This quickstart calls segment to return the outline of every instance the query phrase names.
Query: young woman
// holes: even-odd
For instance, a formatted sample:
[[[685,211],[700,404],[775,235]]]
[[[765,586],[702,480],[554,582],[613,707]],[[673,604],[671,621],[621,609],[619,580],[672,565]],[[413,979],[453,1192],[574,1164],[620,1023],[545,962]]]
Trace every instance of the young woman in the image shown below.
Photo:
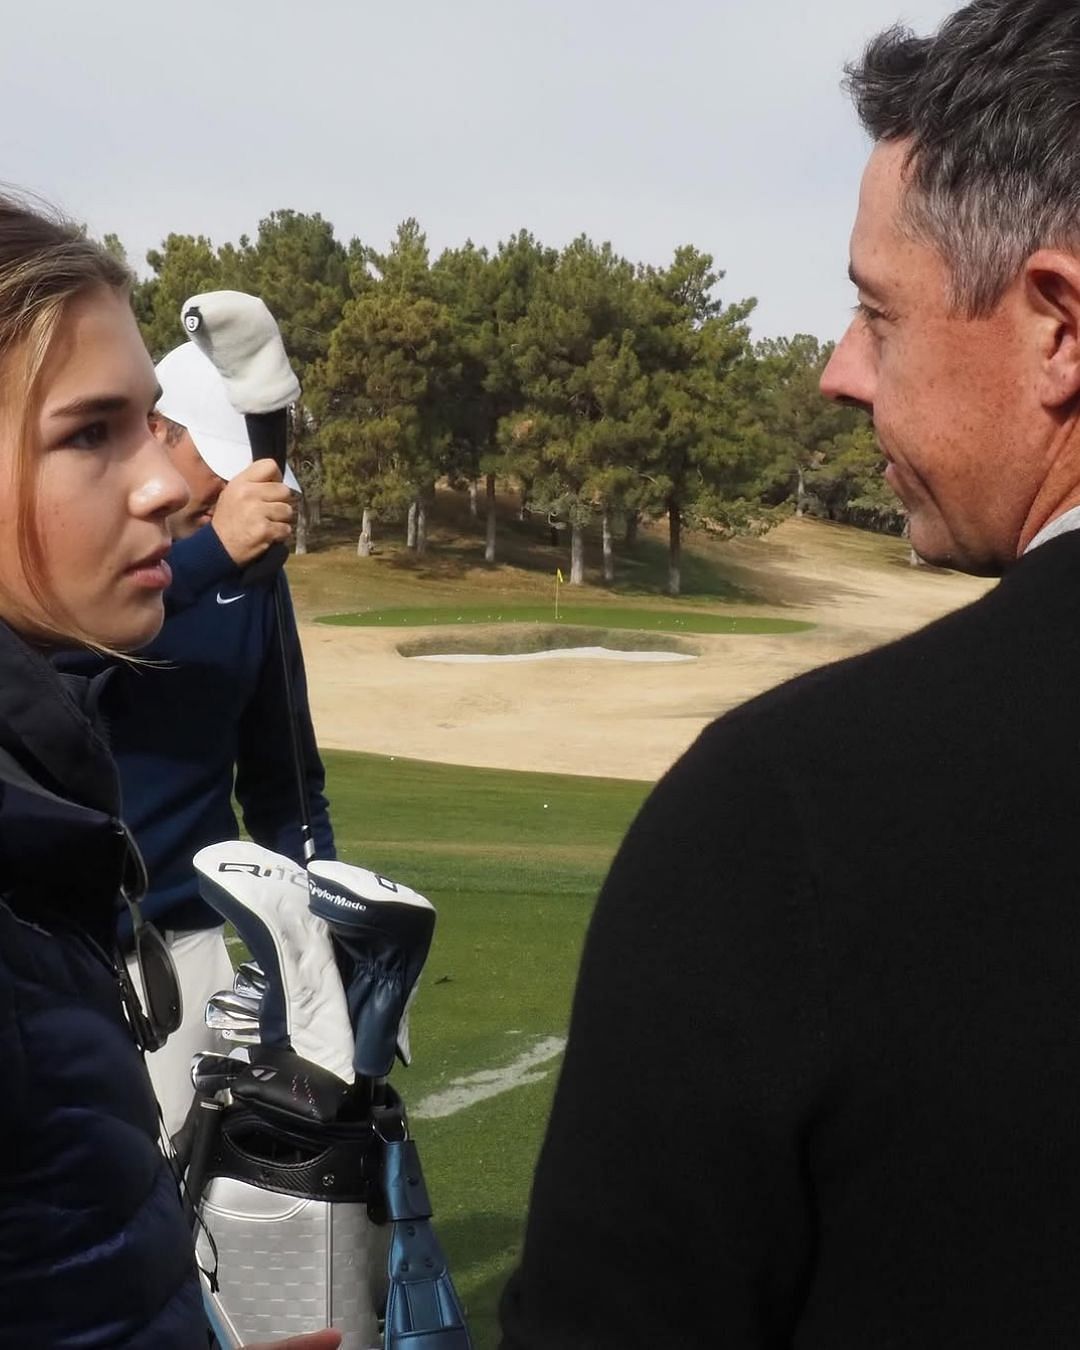
[[[51,670],[48,651],[75,641],[113,650],[136,649],[155,635],[163,619],[163,592],[169,583],[167,516],[187,501],[187,490],[147,426],[157,392],[154,372],[130,311],[127,270],[76,230],[0,196],[0,1346],[193,1350],[209,1341],[191,1247],[174,1180],[158,1148],[158,1113],[130,1024],[153,1035],[160,1007],[141,1015],[129,992],[122,998],[113,937],[119,904],[137,899],[140,863],[122,823],[115,771],[94,716],[95,688]],[[339,1340],[331,1331],[280,1344],[331,1350]]]

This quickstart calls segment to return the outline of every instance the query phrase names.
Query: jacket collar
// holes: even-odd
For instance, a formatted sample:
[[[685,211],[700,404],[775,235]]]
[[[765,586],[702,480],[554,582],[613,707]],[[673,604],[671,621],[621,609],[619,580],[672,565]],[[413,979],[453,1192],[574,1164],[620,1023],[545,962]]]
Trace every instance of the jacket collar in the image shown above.
[[[59,675],[44,656],[29,645],[5,623],[0,620],[0,743],[36,781],[60,796],[111,815],[118,814],[120,798],[117,771],[105,743],[93,724],[94,710],[105,675],[91,680],[72,675]]]

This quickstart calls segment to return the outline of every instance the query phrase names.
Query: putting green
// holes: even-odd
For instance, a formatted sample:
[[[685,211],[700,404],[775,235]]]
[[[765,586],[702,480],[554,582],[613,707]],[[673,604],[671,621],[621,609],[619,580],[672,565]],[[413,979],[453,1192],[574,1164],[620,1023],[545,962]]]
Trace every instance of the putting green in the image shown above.
[[[785,634],[808,631],[815,626],[805,622],[757,616],[732,616],[689,610],[632,608],[605,606],[566,605],[560,607],[559,625],[705,634]],[[473,624],[551,624],[555,622],[552,605],[418,607],[387,608],[322,616],[316,622],[332,625],[391,628],[445,626]]]

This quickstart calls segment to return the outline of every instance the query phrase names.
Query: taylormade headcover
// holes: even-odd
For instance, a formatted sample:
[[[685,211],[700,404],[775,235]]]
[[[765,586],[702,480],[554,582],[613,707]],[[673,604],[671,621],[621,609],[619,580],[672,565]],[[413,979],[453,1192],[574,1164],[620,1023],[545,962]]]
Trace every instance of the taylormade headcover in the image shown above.
[[[384,1078],[392,1069],[399,1027],[429,951],[436,917],[433,905],[417,892],[368,870],[336,861],[312,861],[308,866],[309,903],[312,913],[326,920],[340,954],[339,963],[355,1040],[353,1065],[358,1076]]]
[[[353,1038],[346,999],[327,925],[308,909],[308,875],[290,859],[247,841],[228,841],[203,848],[193,860],[201,896],[226,919],[232,922],[266,976],[267,987],[258,1006],[260,1040],[267,1045],[291,1046],[298,1054],[352,1083]]]
[[[277,323],[267,306],[259,297],[236,291],[216,291],[190,297],[181,308],[181,321],[190,337],[210,359],[222,377],[230,402],[241,414],[256,414],[276,411],[296,401],[300,394],[300,385],[287,357]]]

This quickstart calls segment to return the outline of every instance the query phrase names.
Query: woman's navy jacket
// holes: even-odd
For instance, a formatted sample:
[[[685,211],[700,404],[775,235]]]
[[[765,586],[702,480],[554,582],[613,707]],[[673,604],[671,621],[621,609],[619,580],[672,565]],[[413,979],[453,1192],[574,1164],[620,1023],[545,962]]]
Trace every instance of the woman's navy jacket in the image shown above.
[[[121,868],[127,844],[117,818],[118,788],[112,760],[88,717],[92,691],[83,680],[59,675],[0,623],[0,1346],[55,1350],[195,1350],[208,1344],[192,1250],[174,1180],[157,1146],[158,1112],[146,1072],[124,1016],[111,955]]]

